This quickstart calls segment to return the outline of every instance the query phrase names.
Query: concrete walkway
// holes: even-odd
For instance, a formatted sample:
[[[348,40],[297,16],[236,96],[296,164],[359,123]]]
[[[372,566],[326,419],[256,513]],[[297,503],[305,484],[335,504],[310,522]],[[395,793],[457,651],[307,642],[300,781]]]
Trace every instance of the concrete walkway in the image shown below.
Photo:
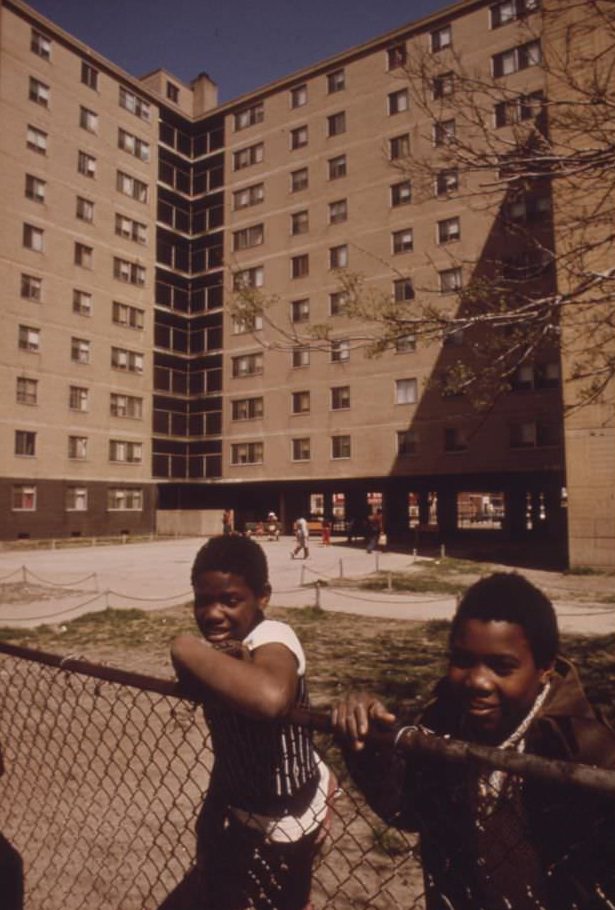
[[[46,623],[62,623],[85,613],[110,607],[155,610],[185,603],[191,596],[189,579],[192,560],[203,540],[194,538],[120,545],[68,548],[55,550],[25,550],[0,552],[0,625],[24,628]],[[309,560],[289,558],[294,540],[287,537],[262,543],[267,554],[274,591],[271,604],[288,607],[314,606],[318,596],[324,610],[415,621],[450,618],[455,608],[455,598],[439,595],[358,591],[335,586],[336,579],[365,576],[377,570],[390,572],[410,569],[415,560],[411,553],[367,553],[361,548],[334,544],[323,548],[318,541],[312,541]],[[558,599],[555,604],[562,631],[593,634],[602,634],[615,631],[615,606]],[[328,584],[317,592],[311,584],[319,578]]]

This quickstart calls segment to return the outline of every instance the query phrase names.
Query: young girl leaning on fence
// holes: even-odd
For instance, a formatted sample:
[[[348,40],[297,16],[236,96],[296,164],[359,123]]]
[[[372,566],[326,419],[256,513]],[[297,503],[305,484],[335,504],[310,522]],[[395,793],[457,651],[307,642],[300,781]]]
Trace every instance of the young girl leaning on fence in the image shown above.
[[[195,619],[203,638],[183,634],[173,641],[171,654],[179,678],[195,698],[202,701],[212,739],[215,759],[208,790],[197,826],[197,855],[199,906],[213,910],[243,910],[247,908],[275,908],[279,910],[307,910],[310,906],[311,867],[328,817],[328,802],[335,786],[333,776],[314,750],[309,731],[291,722],[287,716],[294,706],[307,704],[304,651],[289,625],[263,617],[271,593],[266,558],[261,546],[247,537],[213,537],[197,554],[192,571]]]
[[[379,700],[365,693],[347,696],[333,711],[333,723],[344,744],[348,767],[372,806],[388,823],[419,834],[428,910],[611,910],[615,905],[615,797],[489,770],[470,762],[452,764],[439,757],[375,746],[365,740],[370,728],[396,725],[396,719]],[[559,638],[555,613],[547,597],[517,573],[496,573],[470,587],[461,601],[451,626],[448,670],[418,722],[429,732],[499,748],[615,769],[615,733],[590,706],[573,665],[558,656]]]

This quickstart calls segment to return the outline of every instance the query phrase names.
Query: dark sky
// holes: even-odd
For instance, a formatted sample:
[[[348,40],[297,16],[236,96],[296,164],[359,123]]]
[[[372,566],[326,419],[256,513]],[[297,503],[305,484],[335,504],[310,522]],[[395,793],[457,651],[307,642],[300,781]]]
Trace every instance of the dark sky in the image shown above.
[[[189,81],[201,71],[207,72],[218,85],[220,101],[226,101],[379,35],[449,5],[443,0],[285,0],[29,0],[32,7],[133,75],[139,76],[162,66],[181,79]]]

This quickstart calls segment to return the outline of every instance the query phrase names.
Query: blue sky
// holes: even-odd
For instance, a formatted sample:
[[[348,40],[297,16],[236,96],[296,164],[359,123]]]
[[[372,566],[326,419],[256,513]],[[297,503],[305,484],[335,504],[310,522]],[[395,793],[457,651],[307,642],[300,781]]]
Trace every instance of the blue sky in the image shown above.
[[[203,70],[218,84],[220,100],[226,101],[379,35],[449,5],[443,0],[279,0],[30,0],[30,5],[134,76],[139,76],[162,66],[186,82]]]

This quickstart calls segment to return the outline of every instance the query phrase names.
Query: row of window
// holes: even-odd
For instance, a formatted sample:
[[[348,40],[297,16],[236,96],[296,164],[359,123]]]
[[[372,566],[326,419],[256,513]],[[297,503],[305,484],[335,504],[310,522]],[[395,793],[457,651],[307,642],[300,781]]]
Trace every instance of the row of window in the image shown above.
[[[112,345],[110,362],[111,368],[142,374],[144,369],[144,353],[113,346]],[[18,348],[29,353],[39,353],[41,349],[41,340],[42,330],[37,327],[20,324],[18,328]],[[72,336],[70,340],[70,357],[73,362],[83,364],[91,363],[92,342],[87,339]]]
[[[115,463],[142,464],[143,459],[143,442],[120,439],[109,439],[108,460]],[[37,453],[37,432],[29,430],[15,430],[14,454],[20,456],[35,457]],[[85,460],[88,456],[88,437],[80,435],[68,435],[67,440],[67,455],[70,460]]]
[[[109,412],[111,416],[136,419],[143,419],[143,397],[111,392],[109,396]],[[39,380],[27,377],[19,376],[16,381],[16,401],[21,404],[38,405],[39,385]],[[68,391],[68,408],[74,411],[85,412],[90,412],[90,389],[84,386],[70,385]]]
[[[143,491],[139,488],[121,488],[116,487],[107,489],[107,511],[143,511]],[[11,507],[13,511],[37,511],[37,486],[33,484],[17,484],[12,486],[11,497]],[[81,486],[71,486],[66,488],[65,495],[65,511],[88,511],[88,488]]]
[[[149,161],[150,155],[150,144],[125,130],[118,128],[118,147],[145,162]],[[28,124],[26,134],[26,147],[40,155],[46,155],[49,148],[49,134],[45,130]],[[78,172],[85,176],[95,178],[97,161],[95,157],[90,154],[80,151],[78,155],[77,168]],[[118,190],[122,181],[118,178]],[[93,114],[83,109],[86,114]]]
[[[559,425],[534,421],[527,421],[509,425],[509,436],[508,440],[510,448],[533,448],[557,446],[560,442]],[[232,466],[262,464],[264,461],[264,441],[251,441],[231,444],[230,457]],[[458,453],[467,451],[470,445],[468,432],[455,427],[443,428],[442,450],[446,453]],[[395,452],[398,457],[419,455],[419,432],[415,430],[403,430],[395,432]],[[330,456],[332,460],[348,459],[352,458],[352,437],[348,434],[330,436]],[[290,439],[292,461],[297,462],[311,461],[311,437],[299,437]]]
[[[490,7],[490,28],[497,28],[523,17],[539,8],[539,0],[502,0]],[[249,105],[236,112],[234,116],[234,127],[237,132],[264,121],[264,103],[260,101]],[[436,53],[452,46],[452,24],[446,24],[431,31],[429,35],[430,52]],[[407,49],[404,41],[400,41],[386,49],[386,66],[389,71],[404,66],[407,62]],[[327,94],[334,94],[346,88],[346,68],[340,67],[325,74],[325,78]],[[291,88],[289,94],[289,104],[292,109],[300,108],[308,104],[308,86],[306,82]]]
[[[141,287],[145,285],[146,279],[146,268],[139,263],[117,257],[113,257],[113,277],[120,281]],[[45,232],[43,228],[25,222],[23,226],[22,242],[24,247],[34,252],[41,253],[45,252]],[[89,270],[94,268],[94,247],[75,240],[74,247],[74,264]],[[131,219],[125,219],[126,223]]]
[[[116,301],[112,301],[111,317],[114,324],[136,329],[143,329],[144,325],[145,312],[142,308]],[[43,293],[43,279],[38,276],[22,273],[21,278],[21,297],[36,302],[42,302],[44,298]],[[88,317],[92,315],[93,309],[93,293],[74,288],[72,298],[72,311],[78,315]]]

